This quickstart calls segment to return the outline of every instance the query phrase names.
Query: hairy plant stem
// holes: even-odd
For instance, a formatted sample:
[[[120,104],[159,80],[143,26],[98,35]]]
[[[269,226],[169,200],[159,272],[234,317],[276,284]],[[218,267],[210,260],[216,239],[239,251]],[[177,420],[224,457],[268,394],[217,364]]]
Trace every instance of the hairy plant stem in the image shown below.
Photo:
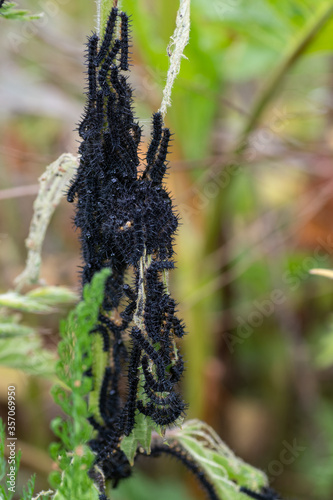
[[[38,180],[40,185],[37,198],[34,203],[34,214],[31,223],[28,237],[25,242],[28,252],[25,270],[14,280],[16,286],[17,293],[26,285],[38,283],[40,279],[41,257],[42,248],[48,226],[55,210],[62,198],[64,190],[78,167],[78,158],[69,153],[64,153],[55,161],[47,166],[46,170]]]
[[[103,37],[104,31],[108,17],[109,17],[112,7],[119,7],[120,2],[117,0],[96,0],[97,6],[97,33],[100,39],[101,38]]]
[[[167,75],[167,79],[165,87],[163,91],[163,97],[160,109],[161,114],[165,117],[168,108],[171,104],[171,93],[174,82],[180,70],[181,61],[184,56],[183,52],[189,40],[190,30],[190,0],[180,0],[180,6],[178,11],[176,21],[176,28],[172,36],[169,44],[167,50],[170,61],[169,69]]]

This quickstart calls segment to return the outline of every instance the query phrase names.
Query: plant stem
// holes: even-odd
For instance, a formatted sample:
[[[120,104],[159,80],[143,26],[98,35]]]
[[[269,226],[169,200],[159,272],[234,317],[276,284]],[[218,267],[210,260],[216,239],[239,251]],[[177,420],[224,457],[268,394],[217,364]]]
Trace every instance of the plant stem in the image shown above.
[[[279,88],[283,79],[294,64],[318,35],[320,34],[321,30],[331,18],[333,14],[333,4],[329,2],[317,10],[310,22],[306,24],[300,34],[290,46],[283,58],[272,73],[270,78],[266,82],[260,96],[255,104],[238,142],[234,152],[236,154],[242,153],[246,147],[248,138],[250,134],[256,126],[268,104]]]
[[[176,28],[171,38],[171,40],[167,50],[170,61],[166,84],[163,93],[163,98],[159,112],[160,111],[164,118],[168,108],[171,104],[171,95],[172,89],[175,79],[179,72],[182,58],[185,57],[183,53],[186,46],[189,40],[190,32],[190,0],[180,0],[180,6],[178,11],[176,21]]]
[[[112,7],[117,7],[119,2],[117,1],[119,0],[97,0],[97,32],[99,37],[103,39],[103,36],[107,20],[111,11]]]

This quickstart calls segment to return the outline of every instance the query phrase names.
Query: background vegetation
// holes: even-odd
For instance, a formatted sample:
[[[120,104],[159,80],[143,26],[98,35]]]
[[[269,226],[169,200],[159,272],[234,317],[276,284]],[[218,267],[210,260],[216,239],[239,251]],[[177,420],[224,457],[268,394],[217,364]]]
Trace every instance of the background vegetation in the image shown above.
[[[333,459],[333,354],[332,281],[308,274],[311,268],[332,268],[333,112],[332,76],[333,26],[332,7],[325,0],[193,0],[191,38],[173,94],[173,104],[167,114],[167,123],[175,133],[169,183],[183,220],[177,240],[178,269],[173,273],[171,284],[189,333],[183,344],[187,365],[184,389],[189,406],[188,416],[205,419],[240,456],[269,473],[273,487],[285,495],[302,500],[331,500],[333,491],[332,463]],[[64,150],[76,154],[78,136],[74,129],[84,104],[83,45],[94,24],[95,6],[93,1],[45,0],[21,0],[20,5],[33,13],[44,12],[43,18],[21,24],[0,20],[0,168],[0,238],[1,292],[13,288],[13,279],[23,270],[26,254],[23,242],[27,235],[39,176]],[[123,8],[133,15],[133,65],[131,78],[135,89],[137,111],[148,139],[151,113],[159,107],[168,64],[166,48],[173,30],[179,0],[123,0]],[[23,485],[33,472],[37,472],[36,490],[47,488],[46,478],[53,465],[46,451],[53,438],[48,423],[58,412],[48,392],[53,379],[47,363],[41,364],[36,375],[0,366],[1,417],[6,415],[7,385],[16,384],[18,402],[17,429],[22,451],[20,481]],[[42,275],[49,285],[67,285],[78,291],[80,259],[78,237],[72,227],[73,208],[63,201],[55,214],[44,245]],[[156,497],[199,498],[201,494],[186,474],[186,486],[180,468],[167,459],[145,460],[136,476],[114,497],[125,500]],[[59,339],[58,324],[67,311],[63,308],[51,314],[22,316],[26,323],[38,328],[45,348],[54,352]]]

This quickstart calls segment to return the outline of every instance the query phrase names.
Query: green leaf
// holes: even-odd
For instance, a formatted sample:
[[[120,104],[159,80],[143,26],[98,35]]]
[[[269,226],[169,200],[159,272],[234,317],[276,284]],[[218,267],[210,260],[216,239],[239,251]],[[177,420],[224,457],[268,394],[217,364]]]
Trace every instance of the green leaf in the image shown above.
[[[29,11],[20,9],[16,9],[17,4],[14,2],[6,2],[2,7],[0,10],[0,17],[2,16],[3,17],[10,20],[29,21],[39,19],[43,16],[43,13],[37,14],[30,14]]]
[[[150,454],[151,439],[151,435],[152,431],[156,429],[156,426],[150,417],[147,417],[137,411],[135,418],[135,425],[130,435],[123,438],[121,444],[121,448],[127,457],[131,465],[133,466],[137,448],[140,444],[146,452]]]
[[[53,353],[41,347],[41,339],[37,336],[23,338],[18,342],[16,338],[0,338],[0,365],[1,365],[20,370],[32,375],[40,375],[49,376],[54,374],[55,366],[55,357]]]
[[[34,492],[36,476],[35,473],[28,481],[26,487],[24,487],[21,500],[31,500]]]
[[[333,42],[332,38],[333,22],[333,18],[327,25],[323,27],[323,28],[318,35],[314,40],[309,46],[305,52],[309,54],[326,52],[331,53],[333,50]]]
[[[121,448],[127,457],[131,465],[133,466],[137,448],[141,445],[147,454],[150,454],[151,438],[153,430],[162,436],[163,434],[160,427],[156,425],[150,417],[144,415],[136,410],[135,419],[135,425],[130,435],[123,437],[121,444]],[[142,368],[140,368],[140,378],[138,396],[143,402],[146,402],[146,397],[143,389],[144,379]]]
[[[90,414],[87,403],[87,394],[91,391],[92,383],[91,378],[86,376],[86,370],[92,366],[92,343],[95,336],[90,333],[96,324],[98,316],[104,297],[105,282],[110,273],[109,269],[105,269],[99,273],[95,274],[91,283],[85,286],[83,292],[83,299],[69,315],[66,322],[62,321],[60,330],[62,339],[58,346],[59,358],[57,365],[56,372],[62,384],[58,384],[53,387],[51,392],[56,401],[69,418],[65,420],[61,417],[54,419],[51,425],[54,432],[60,439],[61,443],[52,444],[49,451],[63,472],[60,479],[58,474],[51,476],[52,486],[57,486],[57,491],[53,500],[64,500],[70,498],[80,498],[80,500],[98,500],[98,491],[92,479],[87,473],[91,468],[95,457],[93,453],[85,443],[91,438],[93,430],[87,419]]]
[[[33,299],[38,300],[38,302],[44,303],[47,305],[53,306],[65,304],[70,304],[78,301],[80,298],[78,294],[66,287],[56,286],[44,286],[35,289],[27,293],[26,296]]]
[[[0,295],[0,306],[7,307],[12,309],[16,309],[21,311],[35,313],[49,313],[55,311],[52,308],[36,300],[20,294],[13,291],[8,292]]]
[[[192,457],[199,466],[203,469],[223,500],[243,500],[248,499],[247,495],[241,493],[238,489],[242,486],[247,487],[252,490],[259,492],[262,487],[268,485],[268,480],[265,474],[257,469],[247,464],[235,455],[219,437],[211,427],[204,423],[198,420],[192,420],[185,423],[181,430],[177,431],[173,436]]]
[[[6,322],[4,323],[0,322],[0,340],[3,338],[22,336],[26,336],[34,334],[35,332],[33,328],[15,323]]]

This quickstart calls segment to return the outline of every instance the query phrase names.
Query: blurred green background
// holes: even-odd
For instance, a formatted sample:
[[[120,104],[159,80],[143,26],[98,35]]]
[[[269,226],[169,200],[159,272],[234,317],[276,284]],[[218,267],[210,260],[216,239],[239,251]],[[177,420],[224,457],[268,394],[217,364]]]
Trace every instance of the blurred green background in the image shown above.
[[[183,219],[176,242],[178,264],[170,283],[189,331],[182,345],[187,368],[182,389],[189,404],[188,416],[205,419],[241,457],[267,472],[273,487],[289,498],[304,500],[330,500],[333,495],[333,299],[332,280],[308,274],[311,268],[333,268],[333,21],[331,1],[311,0],[192,0],[191,37],[173,93],[173,103],[165,119],[174,135],[168,184]],[[78,136],[74,130],[84,105],[84,44],[95,24],[95,3],[91,0],[23,0],[18,3],[32,12],[44,12],[44,18],[25,24],[0,19],[0,226],[1,293],[13,287],[13,279],[23,270],[26,254],[24,242],[27,235],[39,176],[62,152],[76,153]],[[166,48],[174,30],[178,0],[123,0],[122,6],[133,18],[132,81],[135,92],[136,113],[144,126],[145,140],[149,140],[151,114],[159,108],[168,65]],[[17,429],[23,454],[20,481],[37,471],[37,490],[47,486],[46,477],[52,466],[46,450],[52,438],[48,423],[59,412],[49,396],[50,379],[0,367],[0,390],[1,416],[5,417],[7,385],[16,383],[18,404]],[[52,220],[44,246],[42,276],[50,285],[67,285],[78,291],[79,242],[72,223],[73,209],[64,199]],[[143,460],[132,478],[114,498],[124,500],[164,498],[204,498],[191,477],[169,458]],[[58,338],[58,322],[67,312],[63,310],[53,315],[25,318],[39,328],[45,346],[55,352]]]

